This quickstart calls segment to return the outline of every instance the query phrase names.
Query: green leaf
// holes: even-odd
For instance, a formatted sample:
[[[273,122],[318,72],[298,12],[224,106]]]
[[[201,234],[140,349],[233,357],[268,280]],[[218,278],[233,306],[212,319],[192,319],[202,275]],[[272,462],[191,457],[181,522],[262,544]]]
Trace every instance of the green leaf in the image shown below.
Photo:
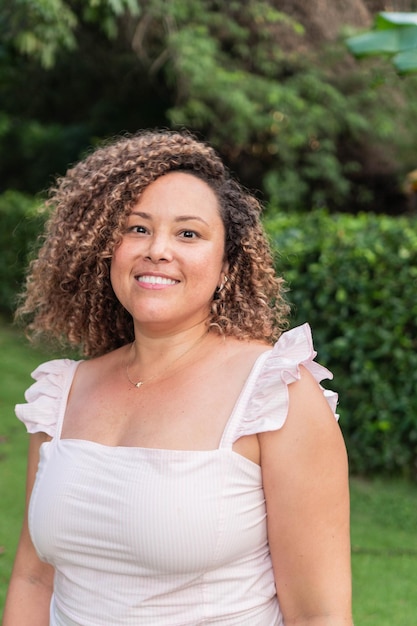
[[[393,25],[398,26],[402,26],[417,25],[417,13],[395,12],[381,12],[376,16],[375,23],[375,27],[378,29],[391,28]]]
[[[408,72],[417,71],[417,47],[416,49],[403,52],[395,56],[393,61],[395,66],[398,71],[404,73]]]
[[[400,27],[377,31],[369,32],[350,38],[346,42],[348,47],[353,54],[357,56],[362,56],[372,54],[379,54],[383,53],[394,54],[411,49],[417,48],[417,25],[414,26]]]

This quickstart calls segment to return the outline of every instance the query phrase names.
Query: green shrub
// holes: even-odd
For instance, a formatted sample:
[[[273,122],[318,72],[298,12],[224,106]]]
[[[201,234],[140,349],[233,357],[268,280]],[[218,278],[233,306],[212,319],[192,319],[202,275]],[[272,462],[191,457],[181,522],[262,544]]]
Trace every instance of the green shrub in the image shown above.
[[[334,372],[335,380],[325,385],[339,391],[340,423],[346,439],[352,472],[357,474],[396,473],[417,479],[417,225],[416,219],[369,215],[328,214],[324,211],[316,211],[309,214],[276,215],[267,219],[266,227],[277,254],[277,270],[284,275],[290,287],[289,299],[293,305],[292,325],[309,321],[320,361]],[[14,308],[17,294],[22,284],[27,264],[45,220],[45,214],[39,211],[39,203],[31,197],[10,191],[0,196],[0,311],[10,315]]]
[[[352,472],[369,475],[378,472],[400,473],[417,478],[417,226],[416,219],[369,215],[329,215],[324,212],[315,212],[307,215],[278,215],[268,220],[267,229],[278,253],[277,262],[278,271],[286,277],[290,287],[289,299],[293,304],[293,325],[307,321],[311,324],[319,360],[335,373],[335,382],[328,385],[339,392],[339,408],[342,429],[346,438]]]
[[[7,191],[0,196],[0,312],[10,317],[16,304],[16,297],[22,285],[29,257],[36,243],[37,237],[45,221],[45,215],[39,211],[39,201],[31,197],[15,191]]]

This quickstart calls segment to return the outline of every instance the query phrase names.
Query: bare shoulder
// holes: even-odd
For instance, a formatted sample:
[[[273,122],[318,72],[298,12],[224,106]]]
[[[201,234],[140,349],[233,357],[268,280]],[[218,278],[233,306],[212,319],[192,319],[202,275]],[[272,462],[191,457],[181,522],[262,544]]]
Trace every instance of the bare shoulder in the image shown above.
[[[97,398],[104,397],[107,393],[111,396],[114,391],[113,383],[118,381],[118,371],[120,377],[120,362],[123,352],[127,350],[125,346],[101,356],[81,361],[76,369],[67,400],[67,404],[63,429],[64,433],[68,424],[74,419],[74,415],[84,415],[86,406],[88,406],[91,413],[93,411]]]
[[[85,360],[80,363],[79,368],[86,371],[110,367],[112,367],[115,362],[119,361],[122,355],[126,353],[132,344],[128,344],[121,347],[106,353],[100,356],[93,357]]]
[[[262,451],[262,457],[267,468],[271,462],[274,466],[282,463],[291,462],[291,465],[307,472],[315,465],[331,464],[332,460],[346,464],[346,451],[340,428],[320,386],[307,369],[300,366],[300,379],[288,386],[288,411],[285,423],[280,430],[260,434],[259,439]]]
[[[228,359],[237,362],[242,362],[252,365],[261,354],[272,349],[272,346],[265,342],[254,340],[240,340],[233,337],[228,337],[223,340],[224,349]]]
[[[346,447],[339,425],[319,385],[305,368],[301,367],[299,380],[289,385],[288,390],[289,401],[286,421],[280,430],[259,434],[263,480],[265,490],[270,507],[291,503],[292,510],[301,510],[313,498],[313,509],[321,501],[324,506],[334,503],[335,499],[344,497],[347,503],[348,467]]]
[[[280,430],[259,434],[262,474],[268,517],[268,534],[277,587],[280,591],[280,602],[286,622],[296,623],[295,615],[317,616],[317,623],[325,623],[323,615],[332,616],[332,623],[351,623],[350,608],[350,561],[348,469],[346,449],[339,426],[321,388],[308,371],[300,367],[301,378],[288,386],[289,401],[287,419]]]
[[[93,379],[102,378],[106,372],[111,372],[120,362],[124,354],[126,355],[130,345],[129,344],[100,356],[87,359],[80,362],[77,368],[74,378],[74,385],[83,382],[90,385]]]

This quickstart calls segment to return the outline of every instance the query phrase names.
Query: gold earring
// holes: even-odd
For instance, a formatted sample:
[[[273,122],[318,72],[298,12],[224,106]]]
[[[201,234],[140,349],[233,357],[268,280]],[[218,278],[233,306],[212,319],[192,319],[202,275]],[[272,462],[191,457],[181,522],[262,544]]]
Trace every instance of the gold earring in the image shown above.
[[[228,281],[228,277],[225,275],[223,278],[221,285],[216,288],[216,293],[220,293],[223,289],[225,285]]]

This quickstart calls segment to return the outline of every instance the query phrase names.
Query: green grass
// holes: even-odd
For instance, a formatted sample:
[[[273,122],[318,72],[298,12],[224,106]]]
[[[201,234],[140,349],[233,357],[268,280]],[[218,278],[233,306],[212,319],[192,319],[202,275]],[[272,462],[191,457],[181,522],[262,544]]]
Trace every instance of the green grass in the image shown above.
[[[30,372],[43,360],[50,358],[29,347],[26,340],[0,320],[0,512],[0,609],[2,610],[8,581],[14,557],[24,509],[24,490],[26,470],[26,455],[28,439],[25,428],[21,422],[17,420],[14,414],[14,404],[24,401],[24,391],[31,383]]]
[[[356,626],[416,626],[417,616],[417,486],[398,480],[375,479],[370,481],[352,478],[351,483],[352,535],[352,556],[354,599],[354,617]],[[14,403],[23,402],[23,392],[31,382],[30,373],[40,362],[50,357],[32,349],[20,335],[5,324],[0,322],[0,551],[0,611],[3,606],[5,594],[18,538],[23,511],[27,437],[25,428],[14,416]]]
[[[357,479],[351,479],[352,555],[355,624],[359,626],[414,626],[417,622],[417,485],[395,480],[381,480],[364,481]]]

